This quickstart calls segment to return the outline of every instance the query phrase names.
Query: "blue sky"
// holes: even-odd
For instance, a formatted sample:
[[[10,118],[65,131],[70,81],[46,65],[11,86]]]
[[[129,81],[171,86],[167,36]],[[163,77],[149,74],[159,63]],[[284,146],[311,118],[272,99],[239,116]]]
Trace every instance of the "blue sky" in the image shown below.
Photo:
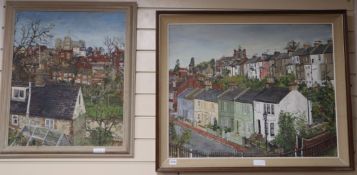
[[[126,16],[125,12],[121,11],[101,12],[56,12],[34,11],[23,11],[21,12],[17,12],[17,17],[19,17],[19,21],[16,26],[17,29],[26,23],[33,19],[40,19],[44,25],[53,24],[55,25],[51,32],[54,37],[49,45],[53,48],[55,39],[59,38],[63,39],[67,35],[72,37],[72,39],[77,41],[81,39],[86,41],[86,47],[92,46],[103,47],[104,38],[107,36],[112,37],[118,37],[124,40],[125,38],[125,32]],[[16,33],[15,39],[19,37],[19,32]]]
[[[187,67],[191,57],[195,57],[195,62],[197,63],[214,58],[219,58],[223,56],[231,56],[233,53],[233,49],[237,48],[240,46],[247,49],[248,58],[256,54],[260,55],[265,52],[270,53],[276,51],[284,51],[283,49],[288,41],[293,40],[302,43],[312,43],[317,40],[325,42],[332,37],[332,26],[329,24],[171,24],[169,27],[169,67],[173,68],[178,58],[182,67]]]

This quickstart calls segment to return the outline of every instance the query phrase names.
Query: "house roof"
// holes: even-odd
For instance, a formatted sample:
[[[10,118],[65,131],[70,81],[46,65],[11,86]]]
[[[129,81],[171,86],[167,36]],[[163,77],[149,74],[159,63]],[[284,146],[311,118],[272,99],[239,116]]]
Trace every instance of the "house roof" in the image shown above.
[[[327,46],[326,44],[321,44],[316,47],[312,49],[314,50],[311,51],[311,55],[319,54],[323,54]]]
[[[29,83],[28,82],[18,81],[12,81],[11,85],[13,86],[11,87],[28,87]]]
[[[311,50],[310,48],[299,48],[295,50],[292,55],[295,56],[301,56],[308,55]]]
[[[248,58],[247,63],[255,63],[259,61],[260,57],[253,57],[249,59]]]
[[[325,47],[325,52],[323,53],[333,53],[333,45],[331,44],[327,44],[326,49]]]
[[[255,98],[261,91],[257,90],[256,90],[251,89],[247,91],[238,97],[235,101],[236,101],[244,103],[253,103],[253,102]]]
[[[289,57],[288,53],[279,53],[275,58],[275,60],[280,59],[288,59]]]
[[[205,90],[197,95],[196,98],[197,99],[213,102],[217,102],[218,97],[222,92],[223,94],[223,90],[209,89],[210,90]]]
[[[261,91],[255,98],[254,100],[257,101],[265,102],[270,103],[274,103],[276,104],[280,102],[290,91],[288,88],[277,87],[274,87],[270,88],[266,88]]]
[[[221,95],[220,95],[219,99],[221,100],[234,101],[234,99],[238,96],[243,92],[244,92],[245,89],[240,88],[238,87],[234,87],[236,88],[231,88],[227,90]]]
[[[177,98],[183,98],[194,90],[193,88],[188,88],[186,89],[179,94],[178,94]]]
[[[78,93],[79,93],[79,86],[73,86],[61,84],[49,84],[43,87],[32,87],[31,90],[30,116],[37,117],[51,118],[58,119],[71,120],[73,116],[74,111]],[[26,111],[27,105],[28,100],[26,98],[25,102],[11,101],[10,110],[12,114],[19,114],[26,115]]]
[[[195,88],[197,89],[195,89],[189,93],[187,94],[185,98],[189,100],[191,100],[195,99],[197,95],[199,95],[202,91],[203,93],[203,89]]]

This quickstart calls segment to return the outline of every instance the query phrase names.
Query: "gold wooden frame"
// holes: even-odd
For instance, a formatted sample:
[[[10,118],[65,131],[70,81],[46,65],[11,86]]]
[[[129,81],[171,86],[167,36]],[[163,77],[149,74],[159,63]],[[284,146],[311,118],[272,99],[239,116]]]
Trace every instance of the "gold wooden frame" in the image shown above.
[[[158,11],[156,15],[157,23],[157,29],[156,33],[157,37],[157,94],[156,103],[157,111],[156,136],[157,140],[156,149],[156,170],[162,172],[186,172],[203,171],[207,172],[214,171],[320,171],[343,170],[354,170],[354,158],[352,130],[351,99],[350,95],[348,61],[347,36],[346,11],[342,10],[327,10],[325,11]],[[335,92],[336,102],[338,157],[307,157],[303,158],[283,157],[255,157],[233,158],[176,158],[170,159],[168,155],[168,119],[168,48],[168,25],[173,24],[193,24],[196,23],[213,24],[226,23],[257,23],[261,24],[284,23],[311,23],[311,24],[324,23],[333,24],[334,52],[334,59],[336,88]],[[264,166],[254,166],[253,160],[262,160],[267,164]]]
[[[1,96],[0,103],[0,158],[61,158],[76,157],[80,158],[91,157],[133,157],[134,141],[134,118],[133,120],[134,112],[135,62],[136,34],[136,13],[137,7],[136,3],[120,2],[51,2],[11,1],[6,3],[5,38],[4,58],[0,91]],[[124,110],[123,123],[124,131],[123,146],[98,147],[105,151],[94,155],[95,146],[76,146],[56,147],[52,146],[28,147],[7,147],[7,141],[9,117],[10,102],[11,71],[13,50],[12,46],[13,44],[14,18],[16,11],[27,10],[56,11],[111,11],[120,9],[127,13],[126,21],[127,19],[124,64],[125,62],[124,75]]]

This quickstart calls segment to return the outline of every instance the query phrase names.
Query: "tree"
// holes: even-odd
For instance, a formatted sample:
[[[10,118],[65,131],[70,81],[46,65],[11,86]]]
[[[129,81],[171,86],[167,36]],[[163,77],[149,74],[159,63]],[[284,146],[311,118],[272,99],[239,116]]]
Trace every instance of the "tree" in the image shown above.
[[[107,52],[111,57],[116,48],[119,48],[121,43],[119,38],[117,37],[112,37],[106,36],[104,42],[104,44],[107,50]]]
[[[288,42],[285,48],[288,52],[293,52],[299,47],[300,43],[293,40],[292,40]]]
[[[42,23],[40,19],[31,19],[26,21],[21,19],[22,18],[18,16],[15,20],[15,26],[16,26],[15,30],[14,49],[13,54],[14,70],[13,78],[16,80],[30,81],[32,77],[34,72],[34,63],[37,63],[39,61],[35,55],[32,51],[36,45],[47,44],[51,38],[54,38],[50,31],[54,28],[54,24],[46,24]]]
[[[180,61],[178,58],[176,61],[176,64],[173,71],[176,73],[178,73],[178,72],[180,68]]]
[[[99,145],[97,146],[106,145],[111,145],[113,140],[113,128],[118,126],[123,120],[123,109],[121,101],[122,101],[122,95],[117,92],[117,83],[109,78],[104,81],[103,85],[99,85],[83,86],[83,95],[85,99],[86,109],[86,120],[94,124],[89,126],[93,128],[88,128],[90,133],[89,141],[94,145]],[[115,97],[115,99],[120,99],[119,102],[114,102],[110,100],[111,97]]]
[[[295,82],[295,75],[290,73],[287,74],[279,78],[276,83],[278,85],[276,86],[283,87],[289,87],[289,85]]]
[[[294,147],[296,142],[296,132],[294,124],[294,118],[292,114],[290,113],[285,112],[281,112],[279,115],[279,120],[278,124],[279,128],[279,131],[275,139],[275,143],[286,152],[289,151],[293,150]]]
[[[215,60],[216,59],[212,58],[209,63],[211,67],[213,70],[213,74],[215,74]]]
[[[328,80],[324,82],[323,86],[311,87],[309,88],[303,83],[299,85],[298,90],[312,102],[312,115],[314,123],[318,123],[327,122],[329,125],[330,132],[334,133],[336,132],[336,128],[335,120],[336,122],[335,103],[335,95],[333,86],[330,81],[328,81]]]
[[[195,73],[195,61],[194,57],[192,57],[189,64],[189,69],[190,73]]]
[[[190,141],[192,134],[191,135],[191,130],[187,129],[183,129],[182,132],[182,134],[178,134],[174,125],[171,121],[169,124],[169,133],[170,143],[174,144],[175,145],[179,148],[181,148]]]
[[[112,128],[119,124],[121,122],[122,122],[123,111],[122,107],[118,107],[117,105],[110,105],[103,102],[98,102],[100,103],[91,104],[87,105],[86,114],[89,120],[92,121],[96,122],[98,126],[93,129],[90,129],[90,142],[94,145],[101,146],[106,145],[110,145],[112,142],[113,137]]]

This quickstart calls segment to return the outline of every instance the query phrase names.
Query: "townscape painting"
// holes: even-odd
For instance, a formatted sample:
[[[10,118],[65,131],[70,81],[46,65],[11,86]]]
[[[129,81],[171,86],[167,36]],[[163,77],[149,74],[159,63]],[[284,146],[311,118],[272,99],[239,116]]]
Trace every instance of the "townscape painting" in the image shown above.
[[[98,147],[106,148],[113,148],[113,152],[129,152],[130,139],[131,91],[132,86],[131,75],[132,60],[131,47],[131,26],[132,12],[129,7],[117,4],[110,8],[107,4],[103,10],[99,5],[98,10],[75,9],[55,10],[30,8],[26,9],[16,9],[16,7],[23,5],[14,3],[15,11],[13,18],[13,26],[11,32],[11,57],[6,59],[11,60],[11,70],[11,81],[10,85],[4,84],[2,93],[9,91],[9,97],[5,104],[9,104],[8,113],[2,112],[3,121],[7,121],[5,147],[24,149],[34,147],[75,147],[88,147],[91,152],[90,148]],[[93,8],[90,4],[85,7]],[[48,7],[54,8],[53,4]]]
[[[172,20],[163,13],[160,37],[166,37],[164,52],[160,51],[159,62],[168,66],[159,73],[167,75],[165,81],[159,80],[159,87],[165,89],[163,97],[158,100],[167,103],[167,107],[161,115],[160,126],[166,127],[165,154],[169,160],[169,167],[185,168],[185,160],[209,160],[211,164],[216,158],[229,158],[238,162],[247,158],[262,159],[265,167],[265,159],[273,157],[277,159],[284,157],[291,160],[305,158],[337,159],[343,153],[337,148],[346,143],[339,142],[341,129],[337,122],[346,122],[347,116],[338,115],[337,110],[343,110],[336,107],[336,96],[346,96],[346,94],[337,94],[335,86],[340,86],[339,82],[345,81],[344,77],[338,77],[336,69],[337,62],[345,63],[345,57],[340,57],[335,52],[339,49],[336,45],[338,39],[336,33],[336,24],[321,17],[319,22],[297,20],[298,15],[282,20],[277,16],[270,17],[277,22],[263,22],[253,17],[251,21],[243,21],[238,14],[235,20],[231,17],[225,22],[216,22],[218,18],[224,21],[224,16],[213,16],[212,19],[193,14],[190,19],[178,15]],[[300,162],[296,162],[295,166],[310,166]],[[195,22],[200,16],[203,22]],[[179,165],[178,160],[184,162]],[[177,164],[172,164],[173,159]],[[212,165],[208,163],[203,166]],[[337,118],[346,118],[342,120]]]
[[[257,24],[174,24],[169,26],[169,75],[170,83],[169,95],[170,117],[174,118],[170,122],[170,141],[172,157],[180,156],[176,149],[186,149],[208,157],[225,156],[287,156],[295,154],[307,156],[336,156],[336,129],[334,93],[334,78],[332,32],[332,24],[275,24],[271,25]],[[203,44],[205,39],[214,41]]]

